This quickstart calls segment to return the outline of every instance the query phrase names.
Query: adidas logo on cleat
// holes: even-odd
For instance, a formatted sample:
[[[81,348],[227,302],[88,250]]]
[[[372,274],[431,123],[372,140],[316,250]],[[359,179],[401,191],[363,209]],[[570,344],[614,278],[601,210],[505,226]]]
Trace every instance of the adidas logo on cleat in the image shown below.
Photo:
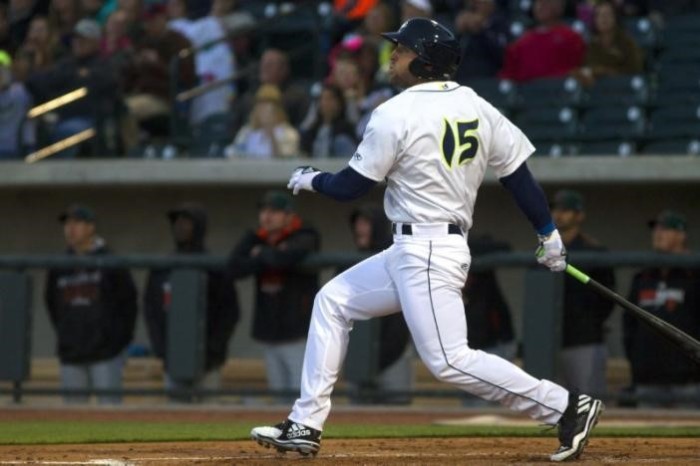
[[[294,422],[290,428],[286,435],[287,439],[292,439],[304,436],[311,436],[311,431],[304,426],[300,426]]]

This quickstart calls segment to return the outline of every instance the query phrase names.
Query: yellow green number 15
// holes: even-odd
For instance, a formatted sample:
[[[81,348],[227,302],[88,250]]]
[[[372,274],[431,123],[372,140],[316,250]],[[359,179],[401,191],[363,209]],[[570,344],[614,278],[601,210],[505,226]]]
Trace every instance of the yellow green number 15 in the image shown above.
[[[444,161],[447,167],[451,169],[463,165],[472,161],[478,151],[479,145],[479,141],[477,135],[477,131],[479,124],[479,120],[477,119],[470,121],[457,121],[450,123],[447,119],[443,119],[443,125],[442,152]]]

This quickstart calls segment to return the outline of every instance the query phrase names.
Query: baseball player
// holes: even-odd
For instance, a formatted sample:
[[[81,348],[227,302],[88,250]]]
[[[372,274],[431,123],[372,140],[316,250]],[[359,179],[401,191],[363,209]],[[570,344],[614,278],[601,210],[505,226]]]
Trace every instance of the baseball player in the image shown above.
[[[340,201],[357,198],[384,179],[387,183],[384,205],[388,218],[393,222],[394,245],[334,277],[316,294],[303,367],[301,393],[286,421],[275,426],[253,428],[251,438],[266,446],[313,456],[319,451],[322,431],[331,407],[330,395],[342,366],[353,321],[391,314],[402,310],[419,355],[435,377],[483,399],[496,401],[546,424],[558,425],[560,446],[550,458],[555,462],[579,457],[603,408],[602,402],[584,394],[571,393],[549,380],[538,380],[504,359],[468,347],[467,326],[461,294],[471,261],[466,239],[471,226],[476,193],[488,165],[535,228],[540,242],[536,252],[538,262],[559,273],[566,267],[566,252],[560,236],[553,223],[544,194],[525,163],[535,149],[521,131],[471,89],[450,80],[459,61],[460,49],[452,33],[435,21],[418,17],[404,23],[397,32],[382,34],[396,45],[390,61],[390,82],[405,90],[374,110],[359,147],[346,168],[334,175],[304,166],[294,171],[288,185],[295,195],[302,190],[319,192]]]

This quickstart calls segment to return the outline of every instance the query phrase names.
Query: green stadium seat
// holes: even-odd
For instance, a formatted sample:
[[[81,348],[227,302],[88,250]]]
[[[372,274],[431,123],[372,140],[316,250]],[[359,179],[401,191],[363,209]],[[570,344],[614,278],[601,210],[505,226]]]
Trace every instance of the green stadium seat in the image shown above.
[[[202,122],[193,126],[191,131],[192,137],[189,149],[190,157],[197,158],[201,157],[210,158],[214,158],[223,157],[224,149],[226,145],[232,142],[233,136],[231,133],[231,120],[228,114],[216,114],[207,118]]]
[[[542,107],[544,108],[527,109],[520,112],[513,118],[514,123],[532,140],[540,142],[556,142],[569,141],[576,135],[578,118],[576,110],[570,107]]]
[[[641,152],[641,155],[700,155],[700,138],[696,139],[675,139],[651,142],[644,145]]]
[[[534,156],[539,157],[547,157],[556,158],[560,157],[573,156],[578,153],[578,149],[576,143],[567,142],[561,143],[557,142],[537,141],[532,141],[536,148]]]
[[[578,154],[585,156],[606,156],[610,155],[615,156],[621,156],[626,157],[637,153],[637,145],[632,141],[611,141],[605,142],[584,143],[579,148]]]
[[[644,106],[648,103],[649,97],[649,88],[648,81],[644,76],[638,75],[624,76],[609,77],[598,79],[593,86],[585,90],[582,96],[582,106],[589,107],[610,106],[614,105],[627,106]]]
[[[523,109],[538,107],[569,106],[578,106],[581,96],[581,87],[578,81],[573,78],[546,78],[532,81],[522,84],[517,87],[516,101],[516,107]]]
[[[644,110],[638,106],[612,106],[608,107],[597,107],[586,111],[581,119],[578,136],[585,142],[620,141],[635,141],[643,135],[646,120]]]
[[[652,55],[659,46],[659,38],[660,34],[658,29],[650,19],[645,17],[625,18],[623,25],[626,31],[631,35],[638,45],[644,49],[647,56]]]
[[[700,103],[689,102],[685,104],[676,104],[659,107],[651,113],[645,139],[650,142],[662,140],[689,138],[700,138]]]
[[[497,78],[481,78],[477,79],[471,79],[463,84],[470,87],[478,94],[504,113],[508,113],[513,106],[515,101],[515,86],[513,82],[506,80],[500,80]]]

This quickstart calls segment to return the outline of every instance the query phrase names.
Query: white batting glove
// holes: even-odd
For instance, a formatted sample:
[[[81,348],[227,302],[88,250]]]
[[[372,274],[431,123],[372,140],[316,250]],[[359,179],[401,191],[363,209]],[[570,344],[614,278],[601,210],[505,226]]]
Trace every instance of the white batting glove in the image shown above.
[[[312,181],[317,175],[321,173],[318,169],[310,166],[302,166],[295,169],[292,174],[288,183],[287,188],[292,190],[294,195],[298,194],[300,190],[315,191],[312,185]]]
[[[567,252],[559,233],[556,229],[548,235],[538,235],[539,245],[536,251],[537,263],[544,265],[554,272],[562,272],[566,267],[566,258]]]

